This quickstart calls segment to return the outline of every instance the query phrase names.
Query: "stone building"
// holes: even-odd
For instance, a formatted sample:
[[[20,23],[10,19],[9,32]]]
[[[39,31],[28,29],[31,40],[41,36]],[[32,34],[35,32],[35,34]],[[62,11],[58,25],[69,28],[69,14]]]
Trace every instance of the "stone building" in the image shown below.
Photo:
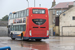
[[[63,3],[59,3],[49,9],[49,26],[50,30],[53,29],[53,33],[52,31],[51,34],[52,36],[54,31],[55,32],[56,32],[57,35],[58,33],[58,26],[55,26],[55,23],[56,19],[55,21],[56,17],[57,17],[62,13],[73,7],[74,3],[75,2],[61,2]],[[55,0],[54,1],[54,3],[56,3]],[[57,21],[57,23],[58,23],[58,22]],[[57,30],[56,31],[56,29],[57,29]]]
[[[60,15],[59,18],[59,30],[60,36],[75,36],[75,6],[73,7]]]

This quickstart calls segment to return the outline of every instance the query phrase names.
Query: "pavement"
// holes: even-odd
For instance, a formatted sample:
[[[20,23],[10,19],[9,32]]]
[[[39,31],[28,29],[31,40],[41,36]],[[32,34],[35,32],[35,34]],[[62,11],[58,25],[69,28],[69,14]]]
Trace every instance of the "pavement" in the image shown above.
[[[38,41],[40,42],[32,40],[28,41],[22,41],[21,39],[11,40],[11,38],[9,37],[0,37],[0,47],[10,46],[11,48],[11,50],[75,50],[75,37],[49,37],[49,39],[42,39],[42,41]]]

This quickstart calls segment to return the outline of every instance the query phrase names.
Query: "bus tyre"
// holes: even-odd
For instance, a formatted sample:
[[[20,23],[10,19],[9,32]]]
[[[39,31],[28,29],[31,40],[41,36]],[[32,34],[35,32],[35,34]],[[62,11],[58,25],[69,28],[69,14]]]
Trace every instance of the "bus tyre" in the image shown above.
[[[24,39],[22,35],[21,39],[24,41]]]
[[[21,38],[24,42],[23,34],[22,32],[21,37]]]
[[[13,39],[13,34],[11,34],[11,39],[14,40],[16,39],[14,37]]]
[[[37,41],[41,41],[41,39],[34,39]]]

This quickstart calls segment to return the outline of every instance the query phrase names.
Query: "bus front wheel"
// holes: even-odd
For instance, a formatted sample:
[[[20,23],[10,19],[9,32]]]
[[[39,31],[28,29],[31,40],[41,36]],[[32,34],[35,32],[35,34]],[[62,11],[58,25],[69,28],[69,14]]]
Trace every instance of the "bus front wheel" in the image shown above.
[[[14,37],[13,39],[13,34],[11,34],[11,39],[14,40],[16,39]]]

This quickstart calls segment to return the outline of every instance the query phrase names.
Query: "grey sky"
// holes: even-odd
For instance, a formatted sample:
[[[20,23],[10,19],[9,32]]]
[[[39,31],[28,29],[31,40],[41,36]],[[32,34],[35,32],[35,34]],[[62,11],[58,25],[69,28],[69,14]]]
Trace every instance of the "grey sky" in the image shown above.
[[[28,4],[26,0],[0,0],[0,19],[4,16],[9,14],[11,12],[22,10],[27,8],[28,6]],[[41,4],[41,7],[45,7],[49,9],[50,7],[51,9],[52,1],[54,0],[35,0],[36,2],[36,7],[39,7],[39,4]],[[75,1],[73,0],[56,0],[56,4],[58,4],[60,2],[66,2]],[[29,0],[29,7],[34,7],[34,0]]]

